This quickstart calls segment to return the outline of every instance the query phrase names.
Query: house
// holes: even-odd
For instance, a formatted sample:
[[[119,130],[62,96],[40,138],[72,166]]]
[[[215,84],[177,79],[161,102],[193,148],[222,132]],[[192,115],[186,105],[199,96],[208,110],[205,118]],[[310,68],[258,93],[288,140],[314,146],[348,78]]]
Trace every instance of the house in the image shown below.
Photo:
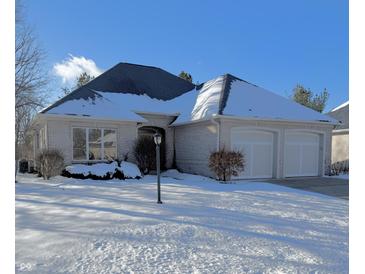
[[[34,145],[34,157],[41,148],[57,148],[63,151],[66,163],[95,162],[117,158],[121,159],[128,155],[129,161],[134,161],[132,151],[134,142],[139,135],[151,135],[158,131],[163,135],[164,161],[166,169],[175,166],[185,172],[213,176],[208,167],[208,159],[211,152],[223,147],[242,150],[245,156],[246,168],[237,178],[278,178],[300,176],[322,176],[331,161],[331,142],[332,130],[337,123],[336,119],[314,111],[269,91],[229,74],[222,75],[199,85],[195,85],[157,67],[123,63],[119,63],[84,86],[74,91],[40,112],[33,121]]]
[[[340,122],[340,125],[336,126],[332,133],[332,164],[339,163],[344,163],[348,168],[349,160],[349,101],[348,101],[331,110],[328,115],[336,119]]]

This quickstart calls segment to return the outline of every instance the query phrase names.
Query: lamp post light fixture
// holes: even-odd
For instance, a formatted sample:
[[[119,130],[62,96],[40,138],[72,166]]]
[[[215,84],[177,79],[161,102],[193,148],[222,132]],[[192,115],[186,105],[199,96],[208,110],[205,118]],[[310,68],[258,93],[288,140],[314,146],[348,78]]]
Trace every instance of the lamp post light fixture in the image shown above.
[[[155,135],[154,133],[154,141],[156,145],[156,160],[157,178],[157,202],[158,204],[162,204],[161,197],[160,177],[160,145],[162,140],[162,136],[160,133],[156,133]]]

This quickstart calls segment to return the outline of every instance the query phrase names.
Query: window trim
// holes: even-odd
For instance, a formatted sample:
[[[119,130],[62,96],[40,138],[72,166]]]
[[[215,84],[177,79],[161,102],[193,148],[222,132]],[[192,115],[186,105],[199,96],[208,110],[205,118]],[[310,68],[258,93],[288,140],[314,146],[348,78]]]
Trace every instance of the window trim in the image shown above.
[[[103,157],[105,157],[104,148],[104,130],[111,130],[115,131],[116,137],[116,144],[115,148],[116,152],[116,158],[118,158],[118,130],[117,128],[107,127],[97,127],[77,126],[72,126],[71,129],[71,146],[72,162],[82,163],[83,162],[104,162],[109,161]],[[73,132],[74,128],[85,129],[86,133],[86,158],[82,160],[76,159],[74,159],[74,155],[73,148],[74,150],[73,144],[74,144],[73,140],[74,136]],[[101,147],[101,159],[99,160],[92,160],[88,159],[89,155],[89,130],[91,129],[100,129],[101,131],[101,140],[102,138]]]

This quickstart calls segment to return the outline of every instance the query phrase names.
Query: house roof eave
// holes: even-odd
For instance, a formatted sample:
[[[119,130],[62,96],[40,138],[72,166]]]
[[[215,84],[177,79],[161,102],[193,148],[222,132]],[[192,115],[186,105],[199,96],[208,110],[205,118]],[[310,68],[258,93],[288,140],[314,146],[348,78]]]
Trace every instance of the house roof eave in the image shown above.
[[[138,123],[142,123],[147,122],[147,120],[142,118],[142,116],[140,120],[123,119],[111,118],[107,117],[87,116],[74,115],[66,114],[60,114],[42,113],[41,113],[36,114],[40,117],[48,118],[71,119],[81,119],[95,120],[108,121],[119,122]]]

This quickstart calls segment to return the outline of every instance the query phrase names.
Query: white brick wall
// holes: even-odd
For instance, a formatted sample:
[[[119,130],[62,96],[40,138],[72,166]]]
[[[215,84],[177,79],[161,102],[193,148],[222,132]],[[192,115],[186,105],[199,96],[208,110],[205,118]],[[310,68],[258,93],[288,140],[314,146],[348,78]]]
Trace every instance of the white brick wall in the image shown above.
[[[208,121],[206,122],[201,122],[193,124],[175,127],[175,140],[176,160],[177,166],[181,171],[196,174],[213,177],[213,175],[208,166],[210,153],[216,150],[217,144],[217,127],[212,122]]]

